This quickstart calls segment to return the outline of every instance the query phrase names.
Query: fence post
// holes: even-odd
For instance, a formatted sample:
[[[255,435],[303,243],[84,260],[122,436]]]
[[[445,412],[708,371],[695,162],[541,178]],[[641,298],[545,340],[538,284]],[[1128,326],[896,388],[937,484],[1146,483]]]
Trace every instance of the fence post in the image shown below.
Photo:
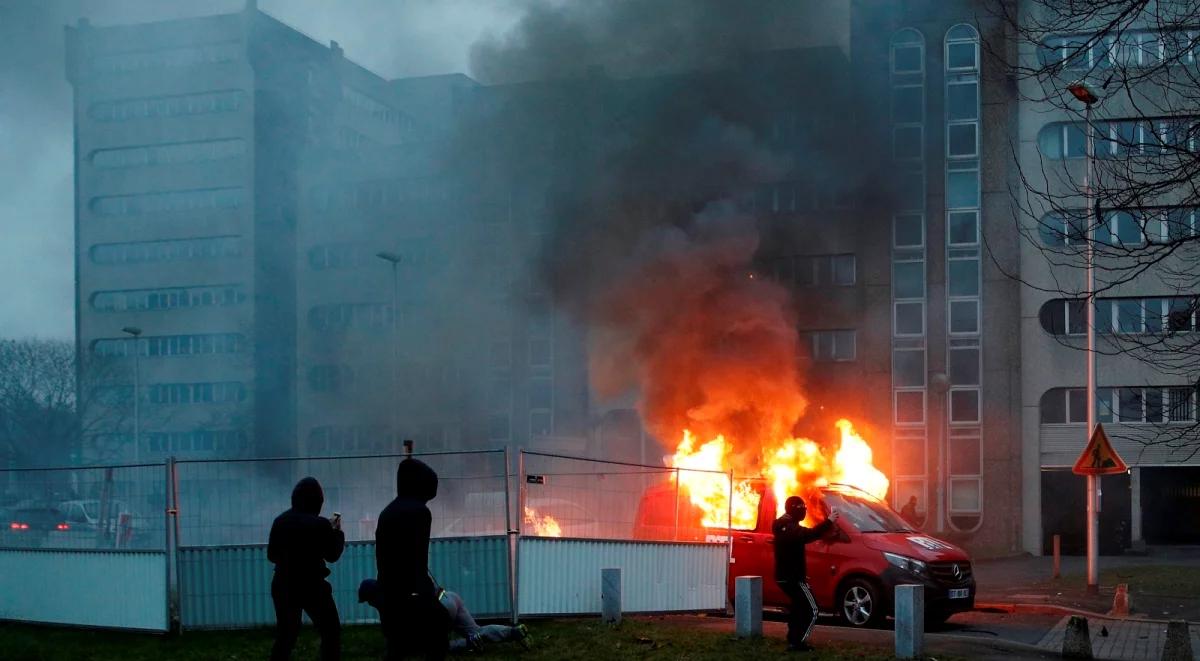
[[[517,533],[513,525],[513,518],[511,493],[513,478],[511,467],[510,446],[506,445],[504,449],[505,479],[505,524],[507,548],[510,610],[510,622],[515,625],[518,621],[516,587],[516,566],[517,558],[516,547],[518,538]]]
[[[758,637],[762,636],[762,616],[763,612],[762,591],[762,576],[740,576],[735,579],[735,631],[738,638]]]
[[[601,609],[602,621],[606,624],[620,624],[622,611],[621,601],[622,595],[621,568],[601,568]]]
[[[1053,537],[1053,574],[1052,578],[1056,579],[1060,578],[1061,558],[1060,554],[1061,548],[1061,539],[1060,535],[1056,534]]]
[[[674,534],[673,539],[677,541],[679,538],[679,503],[680,487],[679,483],[680,475],[680,471],[677,466],[674,470],[675,474],[674,485]]]
[[[914,659],[923,657],[924,611],[923,585],[897,585],[895,589],[895,654],[898,659]]]
[[[181,583],[179,575],[179,531],[178,508],[178,484],[176,460],[173,455],[166,463],[166,492],[164,496],[167,502],[165,525],[167,572],[167,590],[169,627],[172,632],[182,633],[181,596]]]

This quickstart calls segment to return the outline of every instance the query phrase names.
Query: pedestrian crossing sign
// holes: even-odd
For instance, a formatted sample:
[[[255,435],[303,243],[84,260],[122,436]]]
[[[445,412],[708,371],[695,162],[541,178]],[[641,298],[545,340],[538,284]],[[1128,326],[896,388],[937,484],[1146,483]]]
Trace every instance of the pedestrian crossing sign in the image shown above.
[[[1128,467],[1116,452],[1103,429],[1102,425],[1098,423],[1087,446],[1073,467],[1073,473],[1080,475],[1098,475],[1119,474],[1128,471]]]

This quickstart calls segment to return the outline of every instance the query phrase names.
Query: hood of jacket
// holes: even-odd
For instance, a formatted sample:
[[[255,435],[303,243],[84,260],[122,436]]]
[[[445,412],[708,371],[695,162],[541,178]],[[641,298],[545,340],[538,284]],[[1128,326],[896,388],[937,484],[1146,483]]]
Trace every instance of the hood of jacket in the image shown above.
[[[400,462],[397,471],[397,493],[399,497],[411,498],[426,502],[437,496],[438,478],[436,472],[424,462],[410,457]]]
[[[291,497],[292,508],[298,511],[316,515],[320,513],[323,503],[323,491],[318,481],[312,477],[304,477],[294,487]]]

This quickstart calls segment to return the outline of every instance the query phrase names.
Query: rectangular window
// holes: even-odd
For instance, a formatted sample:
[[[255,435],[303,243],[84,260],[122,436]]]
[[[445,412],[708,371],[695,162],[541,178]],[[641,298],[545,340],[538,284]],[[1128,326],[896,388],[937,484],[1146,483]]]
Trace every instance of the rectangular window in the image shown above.
[[[923,435],[919,436],[897,436],[893,439],[893,468],[896,474],[905,475],[919,475],[925,472],[925,439]],[[921,393],[897,393],[898,394],[912,395]]]
[[[831,257],[832,264],[833,284],[840,286],[847,286],[854,285],[856,280],[856,260],[854,255],[835,255]]]
[[[965,170],[963,171],[951,171],[947,173],[947,207],[952,208],[976,208],[980,206],[980,201],[978,170]]]
[[[978,513],[981,509],[981,485],[979,479],[951,479],[950,484],[950,508],[951,514],[966,513]]]
[[[900,248],[919,247],[923,246],[923,216],[914,214],[897,215],[894,219],[894,246]]]
[[[1084,158],[1086,155],[1086,132],[1084,124],[1073,123],[1063,124],[1063,137],[1062,135],[1063,146],[1062,157],[1067,158]]]
[[[955,334],[974,334],[979,332],[979,306],[978,301],[971,300],[967,301],[951,301],[949,305],[950,315],[950,333]]]
[[[895,303],[894,332],[896,336],[919,336],[924,334],[924,302],[909,302],[901,303]]]
[[[892,91],[892,123],[921,123],[923,119],[923,101],[922,96],[923,86],[909,86],[905,87],[894,87]]]
[[[530,430],[530,435],[535,437],[552,435],[552,413],[548,410],[530,410],[529,414]]]
[[[919,45],[913,45],[909,46],[897,46],[893,48],[893,73],[901,74],[906,73],[920,73],[923,69],[923,48]]]
[[[952,385],[980,385],[980,357],[978,348],[954,348],[949,351],[949,377]]]
[[[1135,246],[1143,244],[1144,240],[1141,226],[1137,219],[1129,212],[1115,212],[1109,218],[1110,229],[1114,245]]]
[[[895,391],[895,423],[900,424],[919,424],[925,422],[925,393],[922,389],[914,391]]]
[[[1190,422],[1194,420],[1192,396],[1194,391],[1190,388],[1170,388],[1168,391],[1168,420],[1171,422]]]
[[[980,421],[979,394],[979,389],[968,389],[964,390],[951,390],[949,394],[950,404],[950,422],[955,423],[976,423]]]
[[[1163,392],[1162,388],[1144,388],[1145,420],[1150,423],[1162,423],[1164,419]]]
[[[952,212],[948,213],[949,239],[950,245],[973,245],[978,243],[978,212],[970,211],[966,212]]]
[[[510,437],[510,419],[508,414],[493,414],[489,416],[488,430],[489,439],[495,441],[508,440]]]
[[[550,379],[546,378],[532,378],[529,383],[529,407],[536,409],[548,409],[552,408],[552,384]]]
[[[896,262],[893,266],[894,287],[895,299],[924,298],[925,290],[924,261],[917,262]]]
[[[1086,333],[1087,326],[1086,309],[1086,301],[1079,299],[1065,301],[1066,323],[1066,330],[1069,335],[1080,335]]]
[[[947,125],[947,157],[952,158],[970,158],[978,156],[978,123],[974,122],[953,124]]]
[[[529,341],[529,363],[531,367],[550,367],[552,358],[552,350],[550,340],[531,338]]]
[[[1086,389],[1072,388],[1067,391],[1068,417],[1068,422],[1073,423],[1086,423],[1087,419],[1087,402]]]
[[[1193,302],[1191,299],[1176,297],[1167,300],[1167,330],[1172,333],[1187,332],[1193,330]]]
[[[1118,408],[1119,422],[1138,423],[1143,421],[1142,392],[1140,388],[1117,388]]]
[[[852,330],[840,330],[838,331],[833,331],[834,343],[833,360],[838,361],[853,361],[856,357],[856,331]]]
[[[968,83],[956,83],[948,84],[946,88],[946,116],[948,121],[965,120],[977,120],[979,115],[978,82],[972,81]]]
[[[1117,299],[1114,303],[1116,322],[1116,330],[1121,333],[1137,334],[1143,332],[1142,321],[1143,306],[1141,299]]]
[[[919,125],[914,126],[906,125],[893,127],[893,158],[897,160],[920,160],[923,156],[923,127]]]
[[[1096,418],[1098,422],[1103,422],[1110,423],[1114,421],[1115,415],[1115,409],[1113,403],[1113,389],[1109,388],[1096,388]]]
[[[893,350],[893,383],[898,387],[923,387],[925,383],[925,350]]]
[[[896,178],[896,203],[898,209],[907,210],[923,209],[925,207],[924,172],[920,170],[899,173]]]
[[[958,436],[949,438],[950,470],[950,475],[979,475],[981,471],[981,439],[977,436]]]
[[[1163,327],[1165,300],[1152,298],[1151,299],[1142,299],[1144,331],[1149,334],[1153,334],[1157,335],[1162,333]]]
[[[979,259],[974,259],[954,259],[949,261],[949,283],[948,287],[949,295],[953,297],[966,296],[979,296]]]
[[[960,42],[958,43],[949,43],[946,48],[947,68],[950,70],[973,70],[977,68],[977,51],[975,42]]]

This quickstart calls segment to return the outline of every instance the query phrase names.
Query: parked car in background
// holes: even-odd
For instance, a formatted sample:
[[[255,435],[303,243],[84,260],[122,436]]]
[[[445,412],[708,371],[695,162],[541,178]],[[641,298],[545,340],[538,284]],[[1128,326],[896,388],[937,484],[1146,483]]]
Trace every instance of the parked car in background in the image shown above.
[[[101,517],[102,511],[99,499],[82,499],[61,502],[58,507],[63,514],[67,523],[71,525],[89,529],[93,531],[99,531],[103,522],[106,534],[115,534],[122,519],[121,515],[125,514],[128,525],[133,526],[133,518],[131,512],[124,502],[117,500],[108,501],[108,517]]]

